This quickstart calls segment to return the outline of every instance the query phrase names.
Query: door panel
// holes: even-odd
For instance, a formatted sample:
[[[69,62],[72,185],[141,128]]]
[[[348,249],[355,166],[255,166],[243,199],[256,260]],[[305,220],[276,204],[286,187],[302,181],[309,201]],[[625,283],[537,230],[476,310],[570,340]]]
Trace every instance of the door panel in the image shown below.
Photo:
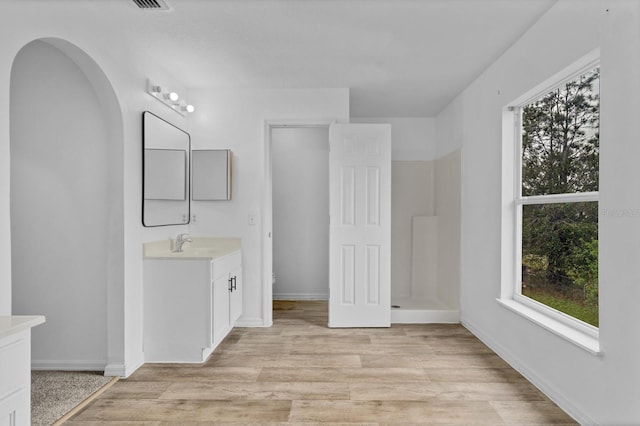
[[[377,305],[380,301],[380,254],[381,250],[379,245],[367,245],[366,269],[367,277],[366,275],[367,291],[367,303],[371,305]]]
[[[391,127],[386,124],[333,124],[330,129],[330,212],[332,220],[330,226],[330,284],[329,327],[388,327],[390,323],[390,236],[391,172]]]

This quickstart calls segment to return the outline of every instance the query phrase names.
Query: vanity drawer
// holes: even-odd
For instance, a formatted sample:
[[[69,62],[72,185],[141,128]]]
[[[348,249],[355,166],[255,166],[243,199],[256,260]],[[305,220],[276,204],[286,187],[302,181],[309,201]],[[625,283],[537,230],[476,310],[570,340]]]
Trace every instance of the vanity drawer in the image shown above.
[[[237,268],[241,265],[241,251],[239,250],[213,260],[211,266],[211,275],[212,281],[217,279],[224,275],[228,276],[229,272]]]

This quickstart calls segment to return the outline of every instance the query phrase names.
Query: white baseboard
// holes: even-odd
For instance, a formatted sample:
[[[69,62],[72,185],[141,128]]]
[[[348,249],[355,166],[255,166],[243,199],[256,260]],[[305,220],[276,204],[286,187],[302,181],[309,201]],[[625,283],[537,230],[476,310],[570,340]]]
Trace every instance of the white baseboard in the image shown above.
[[[144,359],[142,353],[142,357],[136,362],[128,364],[108,364],[104,369],[104,376],[115,376],[123,378],[127,378],[128,377],[144,364]]]
[[[598,423],[576,406],[554,386],[546,380],[528,368],[524,362],[495,340],[484,333],[470,321],[463,316],[461,320],[462,325],[466,328],[480,340],[491,349],[548,397],[556,404],[581,425],[597,425]]]
[[[33,360],[31,364],[31,370],[38,370],[63,371],[103,371],[105,376],[115,376],[125,378],[129,376],[144,364],[144,360],[141,359],[136,362],[127,365],[123,364],[108,364],[104,361],[95,361],[81,360],[77,361],[61,360]]]
[[[234,326],[235,327],[269,327],[272,325],[270,324],[265,324],[264,320],[261,318],[248,318],[240,317],[236,322]]]
[[[328,300],[328,293],[273,293],[273,300]]]
[[[31,365],[31,370],[41,370],[64,371],[105,371],[105,361],[81,360],[75,360],[71,361],[67,360],[32,360]]]

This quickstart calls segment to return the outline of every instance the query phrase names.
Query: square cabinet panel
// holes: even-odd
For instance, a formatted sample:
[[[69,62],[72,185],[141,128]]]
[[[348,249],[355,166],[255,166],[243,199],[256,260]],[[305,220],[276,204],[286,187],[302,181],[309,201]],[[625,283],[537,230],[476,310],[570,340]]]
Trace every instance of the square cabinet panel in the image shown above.
[[[192,199],[195,201],[202,201],[231,200],[231,177],[232,151],[226,150],[192,150]]]

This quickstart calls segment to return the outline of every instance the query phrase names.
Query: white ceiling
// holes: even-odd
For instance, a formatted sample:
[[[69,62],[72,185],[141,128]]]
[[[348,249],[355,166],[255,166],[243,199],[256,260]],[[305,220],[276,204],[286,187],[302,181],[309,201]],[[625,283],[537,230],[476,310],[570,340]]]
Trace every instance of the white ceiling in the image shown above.
[[[433,117],[511,45],[552,6],[555,0],[165,0],[173,10],[166,12],[140,11],[131,0],[109,0],[109,10],[118,20],[119,36],[126,37],[128,43],[160,59],[167,69],[187,87],[248,88],[326,88],[347,87],[351,89],[351,115],[355,117]],[[92,7],[99,7],[106,2],[94,2]]]

